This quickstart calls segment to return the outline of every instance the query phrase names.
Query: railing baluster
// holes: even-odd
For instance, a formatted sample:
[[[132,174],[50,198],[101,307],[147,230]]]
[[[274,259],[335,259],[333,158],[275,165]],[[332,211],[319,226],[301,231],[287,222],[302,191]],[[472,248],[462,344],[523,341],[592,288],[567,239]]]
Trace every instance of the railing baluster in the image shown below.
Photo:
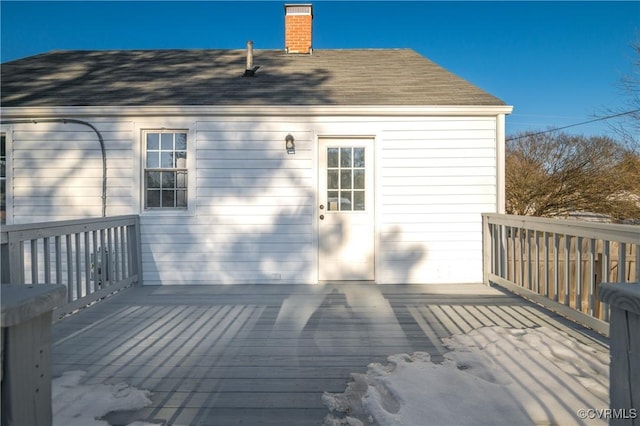
[[[534,261],[535,265],[534,276],[534,292],[540,294],[540,261],[539,250],[540,252],[539,245],[539,234],[537,230],[533,230],[534,244]]]
[[[84,242],[83,250],[84,256],[84,286],[86,294],[92,294],[91,283],[91,259],[90,252],[91,254],[90,241],[90,236],[89,232],[83,232]]]
[[[92,244],[93,256],[93,262],[92,266],[93,270],[93,292],[98,291],[99,287],[100,287],[99,282],[99,274],[98,270],[99,266],[98,247],[98,241],[97,239],[98,235],[98,231],[94,230],[92,233],[92,238],[93,246]]]
[[[106,264],[107,276],[108,286],[112,285],[113,277],[113,262],[112,239],[112,228],[108,228],[104,231],[106,231],[107,239],[107,266]]]
[[[596,246],[596,242],[593,238],[589,240],[589,257],[588,261],[589,263],[588,296],[588,302],[587,313],[593,316],[595,308],[596,300],[595,301],[596,293],[596,252],[595,254]]]
[[[100,278],[101,288],[104,288],[108,286],[106,282],[106,271],[105,273],[107,261],[106,256],[106,245],[105,230],[100,228],[99,235],[99,242],[101,250],[100,251]]]
[[[113,255],[114,259],[113,259],[115,271],[114,275],[114,279],[116,282],[121,279],[120,274],[120,247],[119,228],[117,227],[113,229],[114,237],[114,251]]]
[[[623,283],[627,283],[626,270],[626,244],[621,242],[619,245],[618,266],[618,282]]]
[[[582,276],[583,272],[582,259],[582,249],[583,237],[577,237],[576,244],[576,257],[575,282],[572,282],[575,288],[575,309],[582,312]]]
[[[56,276],[56,284],[63,284],[62,275],[62,249],[61,236],[55,236],[55,254]]]
[[[564,247],[564,290],[563,301],[564,305],[569,306],[570,302],[570,267],[571,263],[570,258],[571,236],[565,234],[564,237],[565,242]]]
[[[44,283],[49,284],[51,283],[51,267],[50,244],[50,238],[46,236],[43,240],[43,247],[44,251],[43,255],[44,269]]]
[[[72,241],[71,234],[66,234],[66,256],[67,278],[67,288],[69,302],[75,300],[74,288],[73,281],[73,258]]]
[[[525,287],[524,276],[524,229],[519,227],[518,231],[519,237],[518,235],[519,245],[519,279],[520,277],[519,284],[520,286]]]
[[[30,242],[30,252],[31,274],[31,284],[38,284],[39,280],[38,279],[38,250],[37,239],[31,239]]]
[[[76,291],[77,297],[75,298],[80,298],[84,296],[82,289],[82,284],[81,261],[81,249],[80,244],[81,238],[79,233],[74,233],[75,247],[75,263]]]
[[[129,275],[127,271],[127,245],[128,243],[126,239],[126,234],[125,232],[126,226],[120,226],[120,239],[122,247],[121,248],[121,269],[122,279],[126,279]]]
[[[636,275],[632,278],[633,282],[640,282],[640,244],[634,244],[633,248],[635,249],[636,253],[636,261],[635,259],[636,265]]]
[[[549,236],[546,230],[542,233],[543,239],[543,264],[544,286],[543,295],[548,296],[549,294],[549,249],[548,242]]]
[[[559,266],[559,247],[560,237],[557,233],[553,233],[553,260],[554,278],[553,282],[554,290],[554,295],[553,300],[557,303],[559,301],[559,297],[558,293],[559,289],[559,279],[560,275]]]

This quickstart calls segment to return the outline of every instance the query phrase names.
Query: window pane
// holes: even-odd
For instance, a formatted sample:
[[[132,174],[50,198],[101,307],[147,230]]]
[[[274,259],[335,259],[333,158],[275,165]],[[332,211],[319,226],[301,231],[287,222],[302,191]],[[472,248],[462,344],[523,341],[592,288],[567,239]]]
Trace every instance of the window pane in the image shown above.
[[[365,209],[365,195],[364,191],[354,191],[353,198],[354,210],[360,211],[364,211]]]
[[[187,172],[177,172],[176,175],[177,173],[176,180],[177,178],[176,187],[179,188],[187,188]]]
[[[327,188],[330,189],[337,189],[339,188],[338,183],[338,170],[328,170],[327,173]]]
[[[184,151],[179,151],[175,153],[176,161],[175,167],[180,168],[186,168],[186,163],[187,153]]]
[[[159,148],[159,134],[157,133],[147,133],[147,150],[158,150]]]
[[[338,148],[328,148],[327,151],[327,166],[330,167],[338,167],[339,163],[338,158],[339,160],[339,152]]]
[[[162,172],[162,188],[166,189],[169,188],[175,188],[175,173],[173,172]]]
[[[171,152],[161,152],[161,160],[160,167],[165,168],[172,168],[174,167],[173,162],[173,153]]]
[[[187,134],[185,133],[176,133],[175,138],[175,149],[177,150],[186,151],[187,149]]]
[[[353,171],[354,175],[354,188],[357,189],[365,189],[365,170],[355,170]]]
[[[165,133],[161,134],[161,149],[164,150],[172,150],[174,149],[173,142],[173,133]]]
[[[180,190],[176,191],[176,207],[181,207],[186,208],[187,206],[187,191],[185,190]]]
[[[160,166],[159,156],[159,152],[148,152],[147,155],[147,168],[159,168]]]
[[[329,191],[327,195],[328,195],[328,201],[327,210],[332,211],[336,211],[339,209],[338,206],[338,192],[336,191]]]
[[[162,207],[175,207],[175,191],[171,190],[163,190],[162,193]]]
[[[158,190],[147,190],[146,193],[147,194],[146,201],[146,207],[151,208],[156,207],[160,207],[160,191]]]
[[[352,159],[351,155],[352,149],[350,148],[341,148],[340,159],[340,163],[341,167],[352,167]]]
[[[352,205],[351,201],[352,193],[351,191],[341,191],[340,194],[340,210],[344,211],[347,210],[352,210]]]
[[[160,188],[161,176],[161,172],[147,172],[146,177],[147,175],[147,183],[146,181],[147,188]]]
[[[341,189],[350,189],[351,187],[351,170],[341,170]]]
[[[354,167],[365,167],[365,148],[354,148]]]

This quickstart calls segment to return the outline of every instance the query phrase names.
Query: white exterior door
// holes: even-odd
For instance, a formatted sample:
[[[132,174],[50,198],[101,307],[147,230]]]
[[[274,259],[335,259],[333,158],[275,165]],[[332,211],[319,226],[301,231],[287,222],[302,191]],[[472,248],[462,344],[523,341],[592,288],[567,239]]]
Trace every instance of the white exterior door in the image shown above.
[[[319,141],[319,280],[374,280],[374,208],[373,139],[326,138]]]

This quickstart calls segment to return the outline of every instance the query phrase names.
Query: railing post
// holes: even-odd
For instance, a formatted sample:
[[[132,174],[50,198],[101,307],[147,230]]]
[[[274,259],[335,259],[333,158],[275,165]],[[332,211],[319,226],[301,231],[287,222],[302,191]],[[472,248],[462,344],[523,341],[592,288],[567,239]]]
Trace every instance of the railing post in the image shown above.
[[[127,238],[129,261],[130,275],[137,275],[137,280],[136,285],[141,285],[143,281],[142,274],[141,244],[140,233],[140,220],[138,216],[134,220],[134,226],[127,226]]]
[[[491,249],[492,245],[491,238],[491,231],[490,226],[489,219],[488,215],[484,214],[482,216],[482,229],[483,251],[483,281],[485,285],[490,285],[489,279],[489,275],[491,271],[492,259],[492,253]]]
[[[51,379],[51,336],[52,310],[64,303],[66,288],[62,285],[1,285],[1,292],[2,354],[1,409],[3,426],[42,425],[52,425]]]
[[[9,268],[9,282],[15,284],[24,284],[24,254],[24,244],[15,232],[8,232]]]
[[[621,415],[612,417],[609,425],[640,425],[640,372],[640,318],[640,283],[632,284],[601,284],[600,289],[600,299],[609,304],[611,310],[610,319],[610,408]]]

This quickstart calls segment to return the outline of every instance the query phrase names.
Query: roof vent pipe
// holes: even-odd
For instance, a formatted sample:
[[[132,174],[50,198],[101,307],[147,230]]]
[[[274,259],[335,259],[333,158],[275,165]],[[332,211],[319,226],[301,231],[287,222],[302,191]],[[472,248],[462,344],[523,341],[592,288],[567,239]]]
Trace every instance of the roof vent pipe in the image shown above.
[[[251,77],[255,76],[255,72],[259,69],[259,65],[254,67],[253,62],[253,43],[250,39],[247,42],[247,49],[246,68],[243,77]]]

